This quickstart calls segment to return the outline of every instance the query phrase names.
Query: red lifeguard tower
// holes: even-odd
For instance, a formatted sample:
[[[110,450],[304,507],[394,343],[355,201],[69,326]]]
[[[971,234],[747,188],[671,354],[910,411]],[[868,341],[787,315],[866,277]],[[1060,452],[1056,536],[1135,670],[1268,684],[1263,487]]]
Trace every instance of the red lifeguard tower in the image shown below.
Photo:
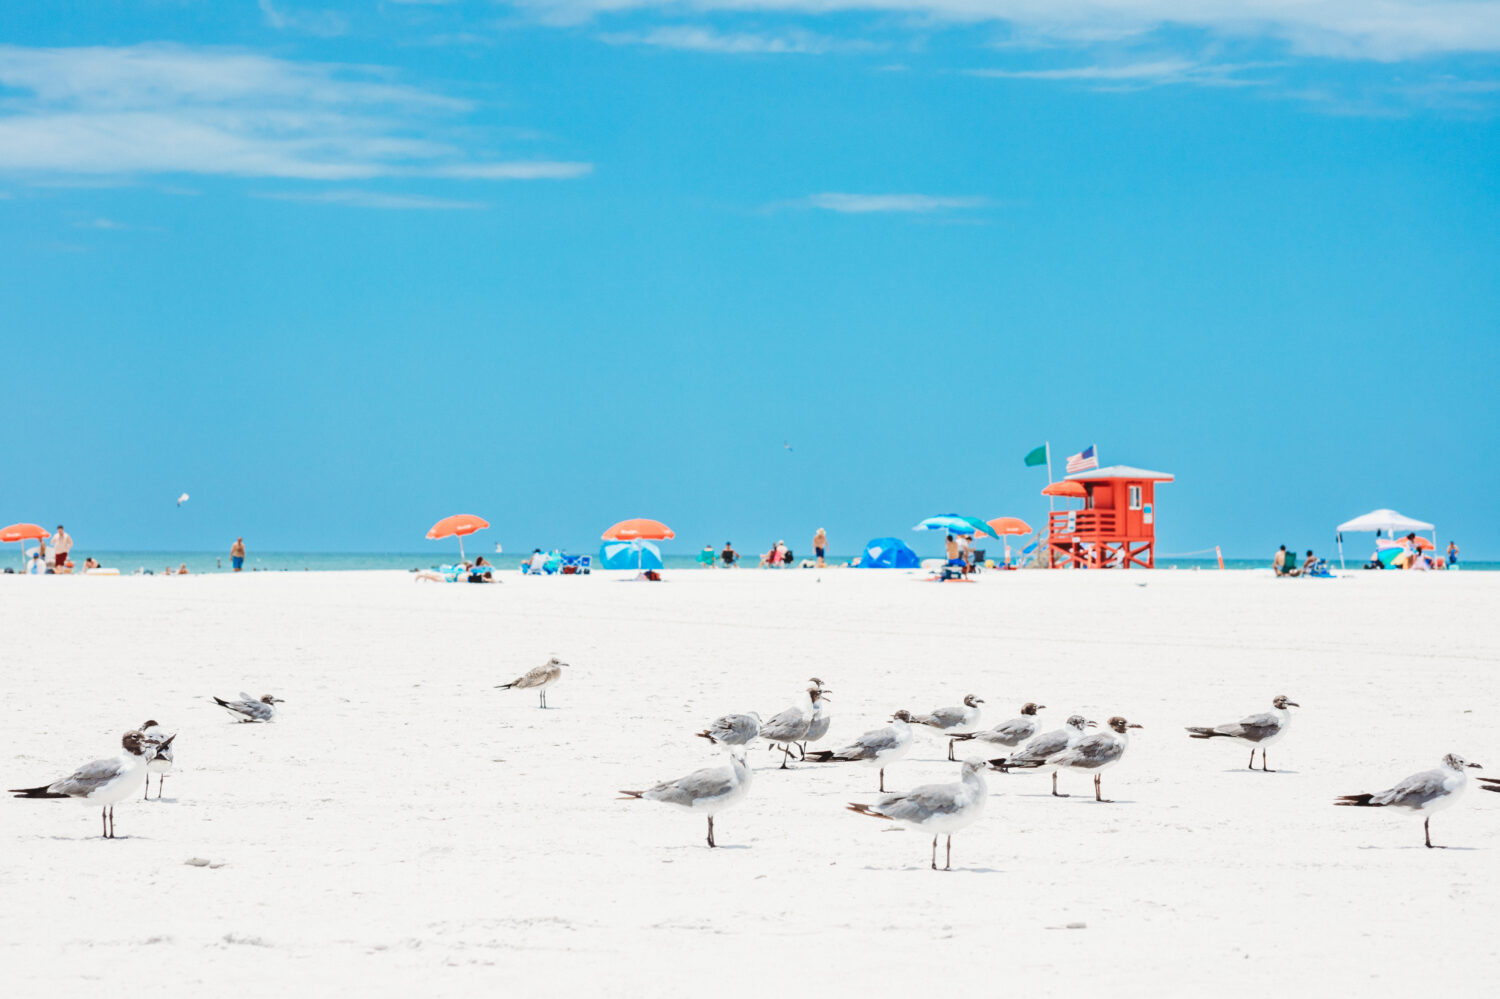
[[[1117,465],[1071,475],[1045,489],[1043,494],[1083,499],[1083,508],[1052,512],[1049,516],[1048,548],[1053,568],[1154,567],[1155,484],[1174,481],[1173,474]]]

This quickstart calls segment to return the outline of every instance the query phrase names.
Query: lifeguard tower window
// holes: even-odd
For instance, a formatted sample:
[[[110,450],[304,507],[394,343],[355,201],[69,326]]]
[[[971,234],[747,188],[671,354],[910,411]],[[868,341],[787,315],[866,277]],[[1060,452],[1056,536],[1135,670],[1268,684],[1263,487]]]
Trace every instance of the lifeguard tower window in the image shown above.
[[[1130,510],[1140,510],[1142,507],[1142,491],[1140,486],[1133,485],[1128,488],[1128,504]]]

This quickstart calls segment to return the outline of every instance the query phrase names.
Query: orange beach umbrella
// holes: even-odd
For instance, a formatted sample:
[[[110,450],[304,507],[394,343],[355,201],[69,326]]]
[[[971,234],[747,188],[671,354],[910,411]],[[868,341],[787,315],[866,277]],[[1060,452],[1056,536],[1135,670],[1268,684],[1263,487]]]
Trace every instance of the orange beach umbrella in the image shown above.
[[[459,514],[444,518],[433,525],[426,535],[427,539],[439,539],[457,536],[459,540],[461,561],[464,560],[462,537],[490,527],[489,522],[475,515]]]
[[[1042,495],[1049,496],[1075,498],[1087,498],[1087,491],[1081,483],[1074,481],[1063,480],[1051,484],[1042,490]]]
[[[661,540],[675,538],[675,532],[668,526],[658,521],[644,518],[636,518],[619,522],[609,528],[602,536],[602,540],[611,541]]]
[[[999,517],[987,522],[998,538],[1004,535],[1026,535],[1031,533],[1032,529],[1025,521],[1015,517]]]
[[[29,540],[39,540],[51,537],[50,533],[38,525],[29,523],[16,523],[0,529],[0,542],[23,542]],[[23,563],[24,561],[24,544],[23,546]]]

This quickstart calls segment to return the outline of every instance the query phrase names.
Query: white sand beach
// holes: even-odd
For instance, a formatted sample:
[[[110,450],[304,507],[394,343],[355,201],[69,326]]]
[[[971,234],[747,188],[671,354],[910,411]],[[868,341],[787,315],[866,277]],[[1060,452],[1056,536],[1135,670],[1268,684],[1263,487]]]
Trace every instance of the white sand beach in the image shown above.
[[[1491,994],[1500,959],[1492,912],[1500,877],[1500,797],[1475,787],[1431,824],[1440,850],[1423,849],[1420,817],[1332,806],[1335,795],[1379,790],[1455,751],[1499,777],[1500,573],[1354,573],[1336,580],[1273,580],[1268,572],[989,572],[974,585],[926,583],[904,572],[671,572],[660,586],[616,578],[518,578],[493,586],[417,584],[403,572],[292,573],[109,579],[0,577],[4,614],[3,787],[35,786],[118,749],[121,733],[152,717],[179,734],[164,799],[117,806],[118,841],[100,840],[98,810],[67,801],[0,801],[0,962],[8,996],[95,996],[129,982],[165,995],[469,995],[506,986],[523,995],[720,996],[904,993],[1054,995],[1094,987],[1122,997],[1184,994]],[[717,820],[718,849],[707,849],[701,816],[616,796],[716,761],[697,731],[722,712],[783,709],[814,675],[833,689],[831,749],[905,708],[926,711],[978,693],[990,725],[1034,699],[1050,729],[1072,711],[1142,723],[1123,762],[1103,776],[1108,805],[1093,802],[1087,778],[1064,773],[1065,800],[1049,797],[1046,776],[993,774],[983,819],[954,838],[952,873],[928,870],[930,839],[844,810],[876,796],[874,770],[809,763],[778,772],[778,757],[759,749],[749,799]],[[1303,705],[1266,774],[1245,772],[1246,749],[1188,739],[1183,726],[1224,723],[1265,708],[1281,692]],[[886,773],[891,790],[958,778],[942,740],[920,737],[916,751]],[[237,725],[211,699],[244,691],[286,698],[272,725]],[[492,689],[556,654],[571,665],[540,711],[535,692]]]

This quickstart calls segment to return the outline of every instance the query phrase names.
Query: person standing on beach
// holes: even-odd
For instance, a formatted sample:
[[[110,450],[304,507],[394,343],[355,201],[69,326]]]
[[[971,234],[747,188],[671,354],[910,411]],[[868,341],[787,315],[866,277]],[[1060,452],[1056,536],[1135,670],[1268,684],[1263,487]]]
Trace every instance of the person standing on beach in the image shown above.
[[[1446,566],[1450,569],[1457,567],[1459,560],[1459,549],[1455,541],[1450,540],[1449,544],[1446,551]]]
[[[825,529],[821,527],[816,532],[813,541],[813,546],[815,553],[817,567],[822,568],[826,567],[825,557],[827,542],[827,537]]]
[[[73,544],[73,540],[65,531],[63,525],[58,525],[56,533],[53,539],[52,549],[54,558],[54,567],[59,568],[63,567]]]
[[[242,571],[245,555],[245,547],[242,537],[237,537],[236,541],[232,546],[230,551],[233,571],[238,572]]]

